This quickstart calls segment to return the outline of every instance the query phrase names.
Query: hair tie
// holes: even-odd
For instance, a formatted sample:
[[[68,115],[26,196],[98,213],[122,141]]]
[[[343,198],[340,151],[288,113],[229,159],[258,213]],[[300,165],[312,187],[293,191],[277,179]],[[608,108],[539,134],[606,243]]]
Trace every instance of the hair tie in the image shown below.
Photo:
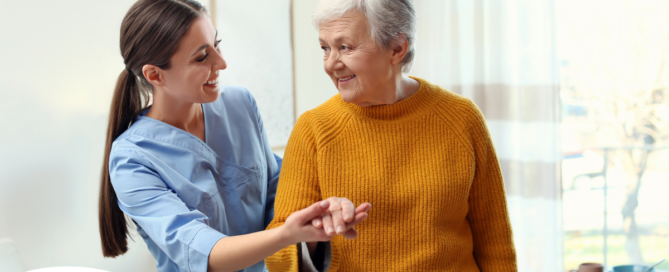
[[[134,73],[131,71],[133,70],[131,70],[126,66],[125,70],[130,74],[134,76]]]

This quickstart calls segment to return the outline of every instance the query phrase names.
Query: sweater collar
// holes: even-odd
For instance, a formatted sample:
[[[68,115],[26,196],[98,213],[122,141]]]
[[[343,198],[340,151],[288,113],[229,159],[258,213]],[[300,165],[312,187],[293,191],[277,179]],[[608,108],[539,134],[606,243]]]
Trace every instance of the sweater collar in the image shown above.
[[[423,79],[411,76],[409,77],[416,80],[420,83],[420,87],[414,94],[407,98],[394,104],[365,107],[361,107],[351,103],[345,102],[339,94],[337,97],[338,102],[345,107],[348,111],[357,116],[384,121],[393,121],[403,119],[413,118],[424,113],[429,111],[437,100],[436,97],[439,87],[432,84]]]

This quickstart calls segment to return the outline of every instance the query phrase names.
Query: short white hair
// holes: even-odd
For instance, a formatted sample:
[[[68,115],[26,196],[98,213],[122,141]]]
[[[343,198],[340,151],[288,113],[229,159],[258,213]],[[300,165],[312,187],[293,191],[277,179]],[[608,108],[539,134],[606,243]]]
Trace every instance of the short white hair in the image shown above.
[[[399,38],[399,34],[404,34],[408,42],[408,49],[404,58],[401,62],[403,71],[408,73],[415,54],[415,47],[414,49],[416,19],[414,6],[411,0],[321,0],[318,4],[312,16],[313,23],[317,29],[324,23],[340,18],[351,11],[357,10],[364,14],[367,20],[369,30],[373,40],[380,48],[387,49],[392,48],[400,42]]]

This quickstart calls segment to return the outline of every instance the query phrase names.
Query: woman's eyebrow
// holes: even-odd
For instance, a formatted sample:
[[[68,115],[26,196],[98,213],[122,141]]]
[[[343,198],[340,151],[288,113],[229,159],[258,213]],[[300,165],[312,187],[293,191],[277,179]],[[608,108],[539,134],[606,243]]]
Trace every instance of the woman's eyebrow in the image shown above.
[[[337,35],[333,40],[334,43],[340,43],[347,39],[345,37],[341,35]],[[327,44],[327,43],[324,39],[320,38],[319,37],[319,42],[322,44]]]
[[[204,45],[203,45],[196,50],[191,56],[194,56],[195,55],[204,49],[208,48],[209,46],[210,48],[210,44],[206,44]]]
[[[207,44],[203,45],[196,50],[191,56],[194,56],[195,55],[202,50],[207,48],[211,46],[210,44]],[[218,33],[217,29],[215,35],[214,40],[218,39],[217,38]]]

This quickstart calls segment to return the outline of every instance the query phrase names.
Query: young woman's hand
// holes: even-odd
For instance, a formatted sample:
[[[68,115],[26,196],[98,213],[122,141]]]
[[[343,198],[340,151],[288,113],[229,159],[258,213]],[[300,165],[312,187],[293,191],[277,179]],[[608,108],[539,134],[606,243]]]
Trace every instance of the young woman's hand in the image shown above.
[[[334,234],[329,235],[322,229],[313,226],[311,222],[314,218],[320,218],[323,214],[327,212],[331,202],[325,201],[319,201],[304,209],[295,212],[288,217],[282,227],[284,232],[292,245],[301,242],[309,242],[328,241],[333,238]]]
[[[328,212],[324,214],[319,218],[314,218],[312,221],[312,225],[318,228],[322,228],[328,235],[332,235],[336,234],[341,235],[348,239],[355,239],[358,235],[356,230],[353,227],[366,218],[367,214],[366,212],[371,208],[371,204],[366,202],[355,208],[353,203],[347,198],[331,197],[326,200],[329,204]]]
[[[331,225],[324,224],[321,222],[327,222],[332,223],[332,214],[330,210],[334,211],[340,218],[342,212],[350,212],[345,204],[343,210],[339,202],[342,199],[332,198],[327,200],[318,202],[302,210],[295,212],[288,217],[282,227],[285,235],[291,244],[302,242],[310,242],[329,241],[337,234],[334,231],[326,232],[323,226],[333,228]],[[369,203],[364,203],[350,213],[354,216],[349,217],[349,222],[345,222],[342,218],[337,219],[342,225],[343,230],[342,234],[349,239],[353,239],[357,236],[357,232],[353,227],[364,220],[367,216],[367,212],[371,206]],[[336,209],[329,209],[334,201]],[[348,202],[352,204],[349,200],[344,198],[343,200]],[[313,223],[314,219],[321,223]]]

